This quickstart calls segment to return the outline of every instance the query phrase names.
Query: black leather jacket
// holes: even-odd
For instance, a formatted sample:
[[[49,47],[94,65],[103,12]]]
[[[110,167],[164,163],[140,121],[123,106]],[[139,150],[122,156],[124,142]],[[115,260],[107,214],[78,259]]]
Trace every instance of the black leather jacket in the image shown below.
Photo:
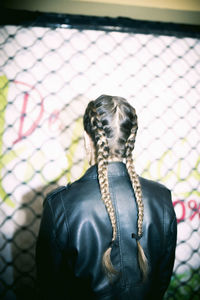
[[[108,215],[101,199],[97,177],[97,171],[96,166],[90,167],[81,179],[65,187],[61,187],[51,193],[46,199],[37,244],[36,253],[37,275],[40,299],[73,300],[71,299],[125,300],[162,299],[169,284],[173,268],[176,243],[176,234],[177,226],[175,214],[172,203],[170,191],[162,185],[155,182],[140,178],[143,196],[144,208],[143,236],[140,241],[148,260],[149,266],[148,278],[144,283],[141,278],[141,273],[138,265],[136,240],[132,237],[132,233],[137,233],[137,212],[134,194],[125,165],[121,162],[109,163],[109,184],[111,196],[116,212],[118,234],[111,253],[112,263],[119,273],[114,282],[109,282],[102,268],[102,255],[112,239],[112,230]]]

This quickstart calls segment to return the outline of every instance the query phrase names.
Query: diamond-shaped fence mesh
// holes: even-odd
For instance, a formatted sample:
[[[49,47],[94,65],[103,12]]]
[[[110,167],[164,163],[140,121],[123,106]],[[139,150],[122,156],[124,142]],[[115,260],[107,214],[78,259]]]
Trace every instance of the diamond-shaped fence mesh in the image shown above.
[[[200,39],[192,37],[178,37],[171,35],[159,35],[107,30],[78,29],[66,26],[57,28],[33,26],[26,27],[4,25],[0,29],[0,201],[0,299],[33,299],[35,284],[35,244],[41,217],[43,200],[48,192],[57,186],[79,178],[88,167],[85,155],[83,140],[82,115],[89,100],[96,98],[101,94],[112,94],[125,97],[136,109],[139,120],[139,129],[134,154],[137,172],[142,176],[161,182],[171,189],[178,222],[178,238],[174,271],[170,286],[164,299],[199,299],[200,287],[200,233],[199,229],[200,219],[200,193],[199,189],[200,171],[199,117],[200,111]]]

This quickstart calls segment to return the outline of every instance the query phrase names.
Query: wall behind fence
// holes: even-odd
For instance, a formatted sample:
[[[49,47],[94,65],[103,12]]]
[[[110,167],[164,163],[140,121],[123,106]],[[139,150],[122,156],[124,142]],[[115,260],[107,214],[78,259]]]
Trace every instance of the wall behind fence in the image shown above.
[[[0,299],[30,299],[34,295],[35,275],[35,243],[38,232],[42,210],[42,203],[47,193],[57,186],[79,178],[88,167],[83,144],[82,116],[88,101],[97,97],[101,94],[111,94],[125,97],[136,109],[139,120],[139,129],[134,154],[137,172],[142,176],[161,182],[171,189],[178,222],[178,241],[174,274],[165,299],[198,299],[200,276],[199,270],[200,262],[200,193],[199,189],[200,173],[199,115],[200,111],[200,40],[195,38],[178,38],[174,36],[130,33],[110,31],[62,28],[54,28],[11,26],[1,26],[0,32],[0,205]]]

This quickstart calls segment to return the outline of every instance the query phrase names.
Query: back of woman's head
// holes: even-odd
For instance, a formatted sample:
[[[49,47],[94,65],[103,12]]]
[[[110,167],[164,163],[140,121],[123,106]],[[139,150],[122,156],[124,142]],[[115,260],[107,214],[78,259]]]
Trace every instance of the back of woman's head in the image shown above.
[[[114,96],[102,95],[95,100],[89,103],[84,116],[84,128],[93,141],[96,151],[98,147],[99,138],[102,138],[102,133],[106,140],[107,148],[109,158],[117,157],[115,158],[125,158],[127,154],[127,141],[131,139],[132,145],[132,151],[134,147],[135,138],[137,130],[137,116],[134,108],[123,98]]]
[[[109,188],[109,184],[107,171],[108,161],[125,159],[127,169],[134,191],[137,204],[138,213],[137,226],[137,233],[133,235],[136,239],[138,247],[138,257],[139,265],[144,279],[147,274],[147,261],[143,250],[140,244],[139,240],[142,236],[142,232],[144,208],[142,198],[142,193],[139,179],[135,171],[132,155],[138,126],[137,123],[137,117],[135,109],[123,98],[114,96],[102,95],[93,101],[89,102],[85,112],[83,121],[85,130],[90,137],[94,145],[96,161],[98,166],[98,177],[102,198],[108,213],[112,227],[112,239],[111,244],[105,252],[103,256],[103,262],[107,275],[111,277],[117,273],[113,266],[110,258],[112,247],[112,243],[117,237],[117,228],[115,212],[110,195]]]

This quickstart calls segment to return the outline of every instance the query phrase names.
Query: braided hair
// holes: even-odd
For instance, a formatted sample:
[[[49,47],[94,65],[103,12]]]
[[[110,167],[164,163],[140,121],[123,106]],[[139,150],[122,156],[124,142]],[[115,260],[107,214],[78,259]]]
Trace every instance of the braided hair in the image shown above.
[[[103,264],[108,276],[110,277],[117,274],[117,272],[113,266],[110,258],[112,247],[112,242],[117,238],[117,228],[115,211],[111,199],[109,191],[109,186],[107,170],[109,160],[116,159],[120,160],[125,159],[127,169],[134,191],[136,199],[138,211],[137,228],[138,262],[144,278],[147,276],[147,260],[139,240],[142,235],[143,218],[144,208],[142,198],[142,193],[139,179],[135,171],[132,155],[138,126],[137,123],[137,116],[135,110],[124,98],[114,96],[102,95],[93,101],[89,102],[84,115],[84,129],[91,138],[95,147],[95,156],[98,168],[98,177],[102,200],[104,203],[108,213],[112,227],[112,240],[108,249],[104,252],[102,260]]]

